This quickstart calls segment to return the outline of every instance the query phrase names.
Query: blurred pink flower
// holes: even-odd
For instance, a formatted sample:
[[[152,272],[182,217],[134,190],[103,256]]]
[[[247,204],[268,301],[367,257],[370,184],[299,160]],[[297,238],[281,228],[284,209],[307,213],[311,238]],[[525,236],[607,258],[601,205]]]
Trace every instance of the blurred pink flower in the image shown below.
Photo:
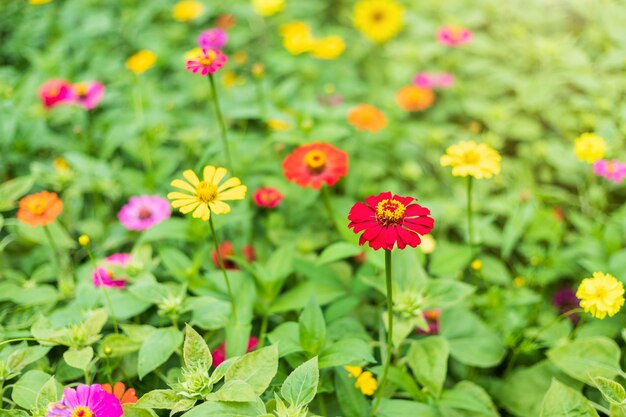
[[[414,76],[413,80],[413,84],[418,87],[426,89],[447,88],[451,87],[454,83],[455,79],[453,75],[448,73],[440,73],[420,72]]]
[[[186,61],[186,69],[191,72],[196,73],[200,72],[201,76],[206,76],[210,73],[214,73],[226,63],[227,57],[220,50],[202,48],[201,52],[193,59]]]
[[[616,160],[611,161],[602,159],[593,163],[593,170],[596,175],[604,177],[606,180],[615,182],[620,184],[626,175],[626,164]]]
[[[204,31],[199,35],[198,40],[198,44],[201,48],[210,49],[214,49],[221,50],[226,44],[228,40],[228,36],[226,32],[219,28],[213,28]]]
[[[451,47],[456,47],[471,42],[473,38],[473,33],[468,29],[460,26],[454,25],[445,25],[440,28],[437,33],[437,40],[442,44]]]
[[[426,321],[428,326],[428,330],[417,329],[418,334],[430,335],[439,333],[439,321],[441,313],[441,309],[430,309],[432,310],[427,310],[423,312],[423,316]]]
[[[226,343],[224,342],[218,346],[212,353],[213,361],[213,366],[216,367],[225,361],[226,357]],[[258,339],[253,336],[249,338],[247,349],[247,353],[253,351],[258,345]]]
[[[166,219],[170,218],[171,214],[169,201],[158,196],[143,195],[141,196],[135,196],[130,198],[128,203],[122,207],[118,214],[118,218],[123,226],[130,230],[143,230],[148,229]]]
[[[65,80],[59,79],[50,79],[41,86],[39,90],[39,96],[43,105],[47,110],[58,105],[67,104],[71,104],[74,102],[75,96],[73,92],[71,83]]]
[[[253,197],[254,202],[258,207],[270,209],[276,208],[283,200],[284,198],[283,194],[277,189],[273,187],[260,187],[254,192]]]
[[[72,86],[75,102],[84,108],[90,110],[98,106],[103,97],[105,88],[102,83],[95,81],[88,82],[82,82],[74,83]]]
[[[219,253],[225,268],[233,270],[239,269],[236,263],[227,258],[237,255],[236,254],[234,247],[231,241],[223,241],[219,246]],[[252,246],[247,245],[242,248],[242,253],[245,259],[249,262],[254,262],[256,258],[256,254]],[[221,268],[217,254],[217,252],[213,248],[211,255],[213,262],[216,268],[220,269]]]
[[[124,288],[127,281],[125,278],[117,279],[111,271],[106,269],[107,264],[112,266],[125,267],[131,262],[131,255],[128,253],[116,253],[104,259],[105,266],[97,267],[92,276],[93,285],[97,287],[109,287]]]

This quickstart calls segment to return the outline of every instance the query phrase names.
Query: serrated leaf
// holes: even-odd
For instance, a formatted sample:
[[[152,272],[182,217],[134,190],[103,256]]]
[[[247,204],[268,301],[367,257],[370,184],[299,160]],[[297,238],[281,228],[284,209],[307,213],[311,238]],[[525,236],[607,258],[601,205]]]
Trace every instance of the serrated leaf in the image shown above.
[[[580,393],[566,386],[554,378],[552,383],[544,399],[541,411],[540,417],[598,417],[598,414],[585,397]]]
[[[211,353],[205,341],[191,326],[187,325],[185,331],[185,338],[183,351],[183,355],[185,366],[192,369],[204,370],[206,372],[209,370],[213,362]]]
[[[254,388],[249,384],[241,380],[228,380],[217,392],[207,395],[206,399],[210,401],[246,402],[254,401],[258,396],[255,392]]]
[[[313,400],[317,391],[319,380],[318,358],[314,357],[296,368],[285,380],[281,389],[281,396],[292,405],[298,408],[304,407]]]
[[[598,389],[602,394],[605,399],[610,403],[615,405],[624,406],[626,401],[626,391],[623,386],[615,381],[602,377],[594,377],[593,381]]]
[[[134,406],[141,408],[160,409],[172,409],[183,397],[179,396],[175,391],[168,389],[159,389],[157,390],[149,391],[140,398]]]

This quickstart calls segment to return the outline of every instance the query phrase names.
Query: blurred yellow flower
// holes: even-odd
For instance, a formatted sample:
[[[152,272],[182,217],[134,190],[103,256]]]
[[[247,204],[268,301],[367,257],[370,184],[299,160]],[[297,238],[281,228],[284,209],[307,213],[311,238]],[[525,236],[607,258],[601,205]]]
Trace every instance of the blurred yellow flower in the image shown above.
[[[149,50],[141,50],[133,55],[127,59],[126,63],[126,67],[131,71],[136,74],[140,74],[146,71],[155,65],[156,61],[156,54]]]
[[[246,63],[248,59],[248,55],[246,52],[242,51],[238,51],[232,55],[232,59],[235,64],[240,65],[241,65]]]
[[[479,271],[482,270],[483,264],[483,262],[479,259],[474,259],[471,263],[471,269],[475,271]]]
[[[404,12],[403,6],[394,0],[361,0],[356,3],[354,9],[353,22],[355,27],[364,34],[367,38],[376,43],[383,43],[394,37],[402,29],[404,22],[403,18]]]
[[[429,234],[421,236],[421,243],[419,247],[423,253],[428,254],[433,253],[436,247],[436,242],[434,238]]]
[[[286,131],[291,129],[291,125],[287,122],[283,120],[275,118],[267,121],[267,124],[270,129],[276,131]]]
[[[525,286],[526,282],[525,278],[521,276],[518,276],[513,279],[513,286],[517,288],[521,288],[521,287]]]
[[[349,374],[350,378],[356,378],[354,385],[357,389],[358,387],[362,393],[362,394],[370,396],[374,394],[378,386],[377,384],[377,380],[374,378],[372,373],[368,371],[363,372],[362,367],[352,366],[344,366],[344,368]]]
[[[316,41],[311,52],[312,56],[319,59],[334,59],[338,57],[342,54],[345,49],[345,43],[340,36],[332,35],[334,36],[329,36]]]
[[[231,70],[228,70],[223,72],[222,78],[222,82],[225,87],[230,88],[231,88],[237,85],[241,85],[245,84],[245,78],[238,76],[235,72]]]
[[[605,318],[607,314],[613,316],[619,312],[624,303],[624,288],[623,284],[610,274],[606,274],[599,272],[593,272],[593,278],[587,278],[583,279],[576,293],[576,297],[580,299],[580,305],[586,312],[590,312],[592,316],[601,319]]]
[[[603,138],[594,133],[584,133],[578,137],[575,142],[574,151],[578,159],[589,163],[593,163],[598,160],[604,157],[606,149],[606,145]]]
[[[205,7],[202,2],[190,0],[183,0],[185,1],[180,1],[173,6],[172,11],[172,15],[175,20],[184,22],[189,21],[195,19],[199,17],[205,12]]]
[[[259,63],[256,63],[252,65],[251,71],[252,75],[256,78],[260,78],[264,75],[265,71],[265,67],[264,65]]]
[[[88,235],[87,235],[84,234],[79,236],[78,241],[81,246],[88,246],[90,243],[90,239]]]
[[[285,0],[252,0],[252,5],[257,13],[263,16],[270,16],[275,14],[283,10],[285,6]]]
[[[500,172],[501,155],[487,144],[478,144],[473,141],[462,141],[457,144],[448,147],[445,154],[440,159],[441,166],[453,166],[452,173],[455,176],[470,176],[477,179],[490,178],[494,175]]]
[[[202,49],[198,47],[185,52],[184,58],[185,62],[187,61],[194,60],[199,57],[197,56],[202,56]]]
[[[53,165],[56,170],[61,171],[65,171],[69,170],[70,167],[68,162],[64,159],[60,157],[56,157],[53,161]]]
[[[32,5],[40,5],[49,3],[53,0],[29,0],[29,4]]]
[[[311,32],[310,28],[305,22],[296,21],[291,23],[285,24],[280,27],[280,34],[283,39],[283,45],[291,54],[296,55],[311,51],[315,45],[315,40]]]

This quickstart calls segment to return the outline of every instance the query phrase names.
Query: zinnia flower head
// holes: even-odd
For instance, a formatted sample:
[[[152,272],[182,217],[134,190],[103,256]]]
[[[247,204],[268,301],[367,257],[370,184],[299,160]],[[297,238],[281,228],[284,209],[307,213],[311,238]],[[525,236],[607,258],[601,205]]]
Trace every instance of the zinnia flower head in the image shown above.
[[[191,170],[184,170],[183,175],[186,181],[179,179],[172,181],[171,185],[186,192],[171,192],[166,197],[172,201],[172,207],[179,209],[181,213],[185,214],[193,212],[192,217],[208,221],[212,212],[217,215],[229,213],[231,209],[229,205],[223,201],[234,200],[241,200],[245,198],[247,187],[241,184],[240,178],[232,177],[220,184],[228,172],[224,167],[205,166],[203,170],[203,180],[199,179],[195,172]]]
[[[365,202],[357,202],[351,209],[348,216],[350,222],[348,227],[353,229],[354,233],[365,232],[360,236],[359,244],[363,245],[367,242],[372,249],[379,249],[392,250],[397,243],[398,249],[403,249],[407,246],[416,247],[421,243],[420,235],[429,234],[434,225],[434,219],[430,216],[430,210],[415,203],[416,199],[412,197],[405,197],[394,195],[388,191],[375,196],[366,197]]]
[[[92,274],[92,282],[95,287],[115,287],[121,289],[125,287],[127,280],[126,278],[117,278],[113,271],[105,267],[110,266],[108,267],[114,266],[118,268],[123,268],[129,265],[132,259],[131,255],[128,253],[116,253],[109,256],[104,259],[104,266],[99,266]]]
[[[170,218],[171,214],[168,200],[157,196],[144,195],[140,196],[135,196],[130,198],[128,203],[122,207],[118,214],[118,218],[123,226],[130,230],[143,230],[148,229],[166,219]]]
[[[280,34],[283,39],[283,46],[293,55],[298,55],[303,53],[312,51],[316,44],[316,41],[308,24],[300,21],[296,21],[280,26]]]
[[[349,365],[343,367],[349,373],[349,377],[357,379],[353,385],[360,390],[362,394],[370,396],[374,394],[378,386],[376,378],[374,378],[372,373],[369,371],[364,372],[362,368],[357,366],[347,366]]]
[[[471,42],[473,38],[473,33],[468,29],[460,26],[454,25],[445,25],[440,28],[437,33],[437,40],[442,44],[446,46],[452,47],[456,47]]]
[[[355,5],[353,19],[354,26],[373,42],[378,43],[383,43],[389,40],[398,34],[402,28],[404,23],[404,9],[402,5],[394,0],[360,0]]]
[[[107,392],[97,383],[92,385],[78,385],[76,389],[68,388],[64,389],[62,400],[59,402],[49,404],[46,417],[118,417],[122,416],[123,412],[119,399]]]
[[[282,193],[277,189],[273,187],[261,187],[256,190],[253,194],[253,200],[255,204],[259,207],[269,209],[275,208],[283,201],[284,197]]]
[[[102,389],[108,393],[113,395],[119,400],[122,405],[136,403],[138,399],[134,388],[129,388],[127,391],[124,382],[116,382],[112,388],[110,384],[102,384]]]
[[[606,144],[603,138],[594,133],[584,133],[578,137],[575,142],[574,151],[578,159],[585,162],[592,163],[604,157],[606,150]]]
[[[63,210],[63,203],[55,192],[42,191],[37,193],[28,195],[20,200],[18,206],[17,219],[21,222],[33,227],[38,226],[45,226],[53,223]]]
[[[75,101],[75,96],[70,82],[60,79],[50,79],[41,86],[39,90],[39,96],[43,105],[47,110],[58,105],[67,104],[71,104]]]
[[[604,177],[606,180],[614,182],[620,184],[626,176],[626,164],[616,160],[609,161],[609,160],[600,159],[593,163],[593,170],[596,175]]]
[[[417,331],[418,334],[430,335],[439,333],[439,322],[441,314],[441,309],[431,309],[425,311],[422,313],[423,317],[426,321],[428,328],[426,330],[418,328]]]
[[[156,62],[156,54],[149,50],[141,50],[128,58],[125,64],[127,68],[131,71],[136,74],[140,74],[146,71],[154,66]]]
[[[284,175],[286,179],[304,188],[311,187],[316,190],[321,188],[324,183],[328,186],[332,186],[341,178],[347,174],[348,164],[348,154],[327,143],[316,142],[311,144],[300,146],[285,158],[282,165]]]
[[[219,254],[226,269],[235,270],[239,269],[236,263],[229,259],[227,259],[236,255],[236,253],[233,244],[229,241],[223,241],[219,246]],[[256,255],[253,247],[249,246],[245,246],[242,251],[244,257],[248,262],[252,262],[256,259]],[[220,269],[221,268],[217,254],[217,253],[213,248],[211,255],[213,262],[216,268]]]
[[[348,122],[352,125],[359,131],[363,131],[378,132],[387,126],[387,119],[383,112],[373,106],[366,104],[360,104],[349,111],[348,116]]]
[[[285,6],[285,0],[252,0],[252,5],[255,11],[262,16],[270,16],[275,14],[283,10]]]
[[[500,165],[501,157],[498,152],[486,144],[478,144],[473,141],[462,141],[447,148],[446,153],[440,159],[441,166],[452,166],[452,175],[465,177],[470,176],[477,179],[490,178],[494,175],[500,173]]]
[[[198,45],[202,48],[206,49],[221,50],[226,44],[228,40],[228,36],[226,32],[219,28],[214,28],[203,31],[199,36],[198,39]]]
[[[453,75],[448,73],[438,73],[420,72],[414,76],[413,81],[413,85],[420,88],[425,89],[448,88],[453,85],[455,80]]]
[[[560,314],[563,314],[574,309],[579,307],[580,304],[575,292],[570,288],[561,288],[555,292],[552,298],[552,302],[554,306]],[[573,324],[576,324],[579,320],[579,316],[575,313],[571,313],[568,317]]]
[[[78,104],[87,110],[90,110],[98,106],[103,97],[105,88],[102,83],[94,81],[90,81],[88,82],[82,82],[74,83],[72,87],[76,103]]]
[[[186,69],[192,73],[196,73],[200,72],[200,75],[206,76],[210,73],[214,73],[219,69],[225,65],[227,58],[220,50],[208,49],[202,48],[200,53],[186,62]]]
[[[605,318],[607,314],[611,317],[619,312],[624,303],[624,288],[623,284],[610,274],[606,274],[599,272],[594,272],[592,278],[584,278],[577,289],[576,296],[580,301],[580,305],[586,312],[590,312],[592,316],[601,319]]]
[[[187,0],[183,1],[180,1],[173,6],[172,11],[172,15],[175,20],[184,22],[189,21],[195,19],[199,17],[204,13],[205,7],[200,1],[192,1]]]
[[[225,361],[226,357],[226,343],[224,342],[218,346],[212,353],[213,362],[211,363],[215,368]],[[257,348],[258,344],[258,339],[252,336],[249,339],[247,347],[247,352],[250,352]]]
[[[418,87],[414,85],[409,85],[400,89],[396,94],[396,102],[402,109],[408,112],[419,112],[431,107],[435,100],[435,93],[431,90]]]
[[[328,60],[337,58],[344,52],[345,48],[345,42],[340,36],[332,35],[315,41],[311,53],[312,56],[319,59],[324,59]]]

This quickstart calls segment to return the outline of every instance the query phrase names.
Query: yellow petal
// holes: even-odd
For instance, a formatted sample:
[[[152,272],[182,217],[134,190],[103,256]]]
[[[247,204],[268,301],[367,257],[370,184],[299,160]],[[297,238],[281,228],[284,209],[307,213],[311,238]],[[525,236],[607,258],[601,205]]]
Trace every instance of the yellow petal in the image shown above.
[[[197,199],[196,195],[191,195],[179,192],[171,192],[167,194],[167,198],[171,200],[182,199]]]
[[[192,216],[195,218],[200,218],[204,220],[206,216],[207,218],[208,220],[208,216],[207,212],[209,212],[209,216],[210,214],[209,210],[206,204],[200,204],[194,211]]]
[[[195,186],[194,187],[198,185],[200,181],[199,180],[196,174],[191,170],[186,170],[182,172],[184,177],[191,185]]]
[[[221,201],[215,201],[209,204],[210,208],[211,211],[216,214],[225,214],[230,213],[231,209],[229,205]]]
[[[201,204],[198,202],[194,202],[190,204],[184,206],[179,209],[181,213],[186,214],[190,212],[196,208],[196,207]]]
[[[222,185],[218,187],[218,192],[240,185],[241,183],[240,179],[235,177],[232,177],[225,181]]]
[[[213,166],[208,165],[204,167],[203,172],[203,178],[205,182],[211,183],[216,170],[217,169]]]
[[[226,175],[227,171],[224,167],[218,167],[216,171],[212,180],[212,184],[217,186],[221,182],[225,175]]]
[[[200,202],[196,199],[176,199],[171,202],[173,208],[178,208],[195,203],[199,203]]]
[[[171,185],[175,187],[195,194],[196,193],[196,189],[188,183],[182,180],[178,179],[171,181]]]
[[[230,189],[218,194],[218,200],[239,200],[244,199],[247,191],[247,186],[241,185],[234,188]]]

